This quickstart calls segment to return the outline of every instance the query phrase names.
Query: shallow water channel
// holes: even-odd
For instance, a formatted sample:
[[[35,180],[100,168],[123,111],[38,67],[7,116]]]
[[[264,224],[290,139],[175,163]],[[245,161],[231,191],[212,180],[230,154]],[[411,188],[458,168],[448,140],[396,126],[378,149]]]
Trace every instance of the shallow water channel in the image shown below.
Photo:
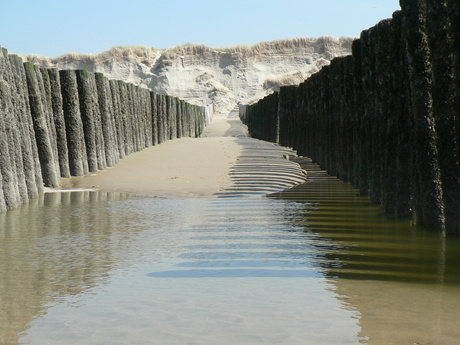
[[[408,221],[391,221],[347,184],[333,179],[306,183],[291,192],[269,197],[260,196],[205,199],[183,199],[149,198],[98,192],[51,193],[20,208],[0,215],[0,344],[88,344],[353,344],[457,344],[460,337],[460,242],[414,226]]]

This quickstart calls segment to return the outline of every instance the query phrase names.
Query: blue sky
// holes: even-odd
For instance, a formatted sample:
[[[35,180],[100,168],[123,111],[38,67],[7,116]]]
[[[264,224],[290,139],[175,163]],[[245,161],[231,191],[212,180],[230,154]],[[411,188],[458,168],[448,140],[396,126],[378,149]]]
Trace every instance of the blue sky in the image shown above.
[[[231,46],[239,44],[253,44],[258,42],[297,37],[341,36],[358,37],[361,31],[374,25],[382,19],[391,17],[392,13],[400,8],[398,0],[184,0],[5,0],[0,0],[0,45],[15,53],[22,54],[37,54],[55,57],[69,52],[92,53],[101,52],[118,45],[140,45],[166,48],[186,43],[199,43],[214,47]]]

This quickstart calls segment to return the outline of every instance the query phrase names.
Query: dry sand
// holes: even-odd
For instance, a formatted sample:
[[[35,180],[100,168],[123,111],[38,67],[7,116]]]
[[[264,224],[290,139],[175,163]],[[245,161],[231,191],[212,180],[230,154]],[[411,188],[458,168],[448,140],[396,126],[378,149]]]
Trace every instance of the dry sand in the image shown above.
[[[209,197],[230,188],[235,181],[231,177],[230,172],[243,151],[252,147],[256,150],[260,145],[261,141],[248,138],[247,127],[238,119],[233,116],[225,118],[216,118],[206,127],[202,138],[184,138],[172,140],[130,155],[119,162],[115,167],[82,177],[74,177],[61,180],[61,189],[96,189],[104,191],[124,192],[145,195],[167,197]],[[275,152],[281,159],[287,150],[269,143],[261,142],[275,148]],[[291,184],[302,183],[301,179],[295,180]],[[286,160],[286,164],[294,164]]]

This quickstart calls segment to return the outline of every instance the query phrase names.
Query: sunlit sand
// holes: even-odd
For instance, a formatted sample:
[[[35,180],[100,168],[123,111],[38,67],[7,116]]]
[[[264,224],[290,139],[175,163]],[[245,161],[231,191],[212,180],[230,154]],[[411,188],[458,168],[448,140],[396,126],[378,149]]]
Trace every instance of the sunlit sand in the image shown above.
[[[61,180],[62,189],[96,189],[104,191],[124,192],[151,196],[172,197],[209,197],[228,189],[233,183],[230,174],[230,170],[237,161],[243,150],[247,150],[256,145],[261,141],[249,139],[247,129],[238,118],[231,117],[220,117],[213,120],[206,128],[201,138],[184,138],[167,141],[161,144],[148,148],[124,158],[114,167],[82,177],[72,177]],[[286,152],[285,148],[275,146],[267,143],[279,157],[283,157]],[[275,181],[280,178],[274,175],[270,177]],[[293,164],[286,159],[286,164]],[[259,155],[265,155],[262,151]],[[299,179],[297,183],[303,182]]]

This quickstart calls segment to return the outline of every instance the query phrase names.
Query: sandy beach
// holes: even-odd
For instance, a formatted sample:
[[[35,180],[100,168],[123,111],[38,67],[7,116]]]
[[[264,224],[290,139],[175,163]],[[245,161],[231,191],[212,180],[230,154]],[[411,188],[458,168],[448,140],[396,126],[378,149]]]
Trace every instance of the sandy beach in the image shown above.
[[[76,177],[61,179],[61,188],[65,190],[72,189],[95,189],[105,191],[112,191],[164,197],[209,197],[223,192],[232,188],[238,178],[234,167],[244,153],[251,151],[249,165],[253,160],[256,171],[265,170],[265,175],[261,180],[263,185],[267,185],[267,178],[272,185],[267,192],[286,187],[302,182],[302,176],[298,176],[298,170],[291,174],[293,163],[284,158],[289,151],[276,145],[249,138],[247,128],[237,117],[217,117],[205,128],[202,138],[182,138],[173,140],[148,148],[124,158],[114,167],[82,177]],[[277,174],[267,175],[267,164],[274,165],[286,164],[289,168],[284,176]],[[273,185],[275,180],[286,180],[284,184]],[[244,178],[251,177],[251,173],[245,173]],[[254,172],[253,180],[258,178]],[[269,148],[270,157],[266,156]]]

